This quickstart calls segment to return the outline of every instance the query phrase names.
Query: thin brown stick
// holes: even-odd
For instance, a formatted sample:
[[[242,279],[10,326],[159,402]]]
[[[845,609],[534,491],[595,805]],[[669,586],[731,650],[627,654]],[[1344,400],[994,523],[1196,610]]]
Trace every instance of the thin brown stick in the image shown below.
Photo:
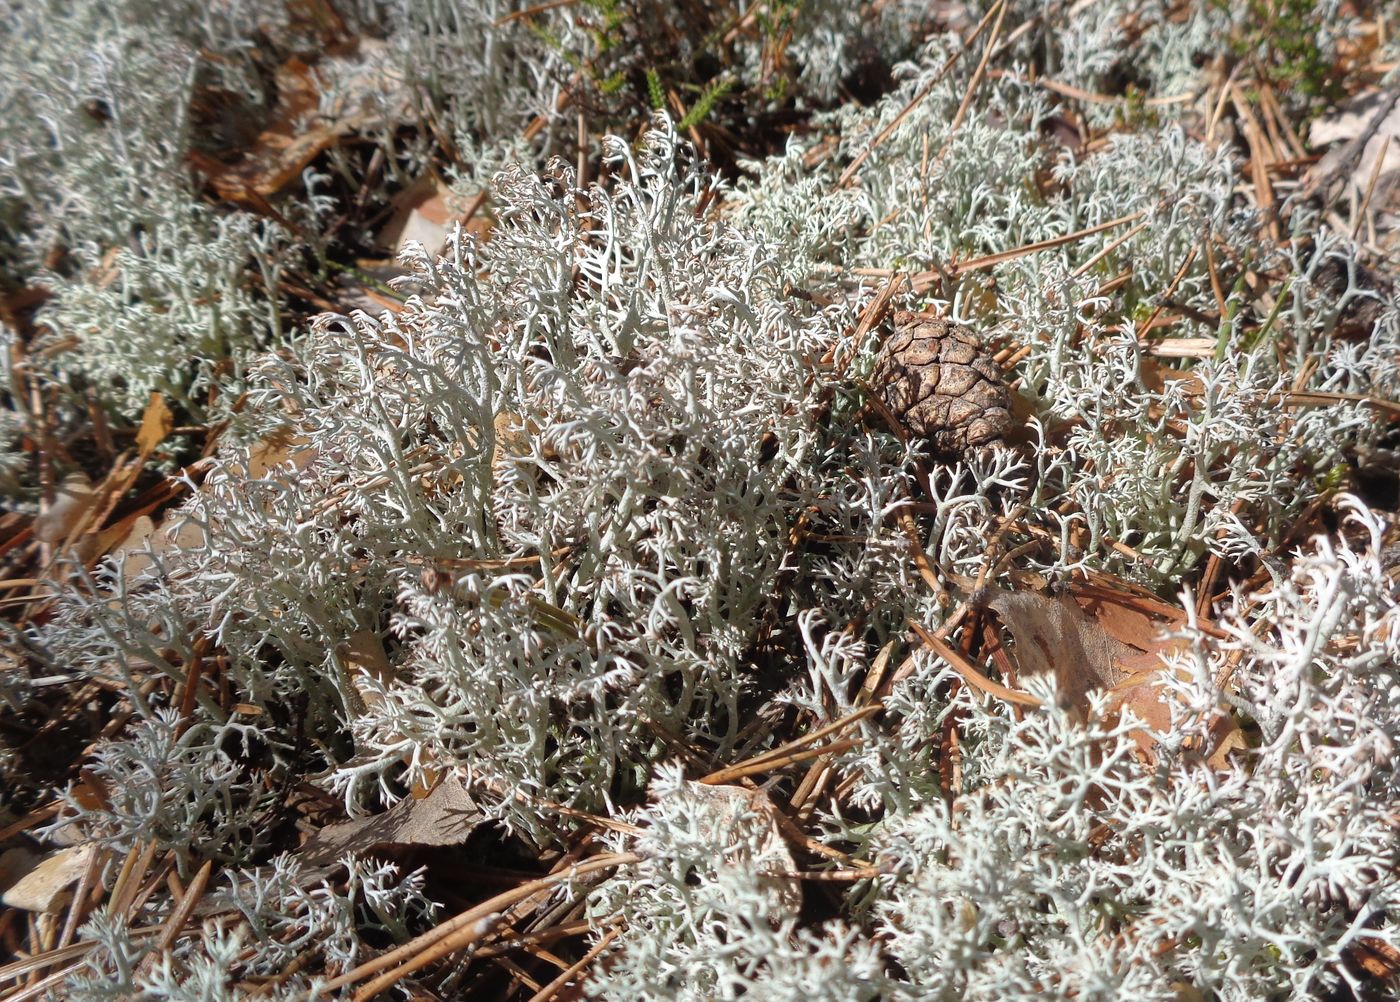
[[[1188,253],[1167,288],[1162,294],[1161,301],[1136,334],[1136,338],[1140,342],[1149,335],[1155,322],[1166,307],[1166,303],[1175,292],[1197,255],[1199,248],[1193,246]]]
[[[780,810],[773,810],[771,817],[781,834],[794,846],[799,846],[814,855],[823,856],[847,866],[859,865],[857,861],[845,853],[808,836],[787,814]],[[744,785],[755,788],[751,780]]]
[[[794,822],[806,822],[826,788],[837,774],[833,768],[831,756],[825,756],[813,762],[789,800],[789,806]],[[875,701],[888,672],[896,641],[891,640],[877,654],[855,699],[855,706],[863,708],[872,705]]]
[[[811,811],[815,806],[818,798],[833,775],[830,758],[821,758],[812,763],[789,801],[788,806],[795,821],[804,823],[809,820]]]
[[[992,70],[990,76],[1001,79],[1009,79],[1027,86],[1039,87],[1072,99],[1091,104],[1123,106],[1129,104],[1129,99],[1125,97],[1098,93],[1089,91],[1045,77],[1030,79],[1009,70]],[[1187,93],[1146,98],[1142,104],[1147,107],[1165,107],[1189,103],[1196,99],[1197,93]]]
[[[31,981],[22,991],[4,997],[4,1002],[29,1002],[42,996],[51,988],[61,984],[82,965],[78,964],[73,964],[44,978]]]
[[[970,684],[984,693],[992,695],[1014,705],[1039,709],[1041,701],[1026,693],[1010,689],[988,678],[965,657],[945,641],[928,632],[916,622],[911,619],[906,621],[927,647],[950,665]]]
[[[1218,269],[1213,250],[1214,234],[1205,243],[1206,262],[1213,295],[1216,301],[1218,311],[1222,322],[1227,314],[1227,301],[1219,275]]]
[[[620,923],[615,925],[581,958],[533,996],[528,1002],[549,1002],[556,997],[561,990],[570,985],[571,981],[600,955],[622,932],[623,927]]]
[[[143,879],[155,852],[154,842],[143,845],[139,842],[131,847],[114,883],[109,901],[109,912],[114,915],[124,915],[127,907],[136,894],[136,886]]]
[[[509,957],[499,956],[491,958],[492,962],[509,974],[512,980],[508,983],[502,997],[508,998],[516,995],[516,985],[535,991],[541,990],[542,985],[529,972]]]
[[[1350,236],[1353,242],[1357,240],[1365,220],[1373,194],[1391,143],[1392,135],[1386,135],[1378,155],[1372,167],[1361,203],[1358,207]]]
[[[64,803],[60,801],[32,811],[24,817],[0,829],[0,842],[6,841],[14,836],[35,826],[57,815],[62,809]]]
[[[896,271],[862,312],[861,317],[852,336],[852,344],[850,350],[842,356],[833,360],[836,374],[844,374],[854,359],[858,357],[870,330],[886,316],[890,302],[905,280],[905,276]]]
[[[166,876],[173,868],[175,864],[173,851],[168,853],[161,859],[160,863],[137,890],[134,897],[126,906],[126,913],[128,917],[139,913],[148,901],[161,889],[166,886]]]
[[[700,781],[709,785],[717,785],[755,774],[774,771],[787,766],[827,755],[833,755],[860,745],[861,738],[837,741],[819,747],[732,767],[704,778]]]
[[[178,936],[205,892],[213,869],[213,861],[208,859],[199,870],[179,900],[166,923],[157,946],[157,952],[163,952],[172,948]]]
[[[877,134],[864,151],[857,156],[841,175],[836,184],[837,189],[848,186],[865,162],[928,96],[969,49],[1003,7],[1004,0],[999,1],[990,9],[959,48],[944,64],[931,80],[916,93],[890,123]]]
[[[99,944],[95,941],[81,941],[71,945],[56,948],[50,951],[29,956],[0,967],[0,983],[19,980],[33,972],[84,956]],[[127,933],[135,940],[160,933],[162,926],[148,926],[129,929]]]
[[[864,867],[855,869],[824,871],[786,871],[779,875],[791,879],[799,879],[811,882],[854,882],[879,876],[881,872],[877,867]]]
[[[198,690],[203,669],[204,660],[213,647],[213,638],[207,635],[200,635],[195,642],[186,665],[186,672],[180,692],[179,707],[179,722],[177,726],[177,737],[183,735],[192,724]]]
[[[1071,277],[1079,277],[1086,273],[1103,259],[1132,238],[1147,228],[1147,223],[1140,223],[1112,241],[1071,273]]]
[[[1385,413],[1393,419],[1400,418],[1400,403],[1376,397],[1360,394],[1314,391],[1269,395],[1266,399],[1269,403],[1279,403],[1291,407],[1330,406],[1342,403],[1358,403],[1367,405]]]
[[[939,150],[933,161],[935,168],[941,163],[963,122],[983,78],[1003,23],[1006,11],[1006,0],[998,0],[996,20],[991,29],[982,55],[964,93],[954,117],[944,137]]]
[[[895,516],[909,544],[911,557],[920,576],[929,587],[940,605],[948,604],[947,591],[937,577],[929,560],[915,520],[908,508],[901,508]]]
[[[1277,97],[1271,85],[1263,83],[1259,88],[1261,106],[1267,110],[1269,116],[1277,125],[1282,135],[1283,144],[1296,161],[1306,161],[1309,155],[1300,137],[1287,118],[1278,102]]]
[[[527,933],[520,933],[483,947],[477,951],[476,956],[487,958],[527,947],[581,934],[592,929],[596,923],[589,919],[580,919],[573,922]]]
[[[1237,83],[1231,87],[1231,100],[1242,122],[1245,140],[1250,152],[1249,168],[1259,209],[1264,215],[1270,236],[1277,243],[1283,239],[1276,210],[1276,200],[1271,182],[1268,177],[1268,165],[1280,158],[1273,152],[1262,128]]]
[[[945,270],[951,275],[959,275],[991,266],[1044,250],[1062,246],[1127,223],[1135,222],[1147,214],[1144,209],[1134,213],[1068,234],[962,262],[949,264]],[[941,276],[937,269],[914,274],[911,281],[913,292],[922,293],[934,284]]]
[[[579,0],[547,0],[521,10],[515,11],[498,18],[494,23],[494,27],[501,27],[513,21],[530,18],[548,11],[574,5]]]
[[[487,899],[406,944],[356,967],[322,986],[322,991],[331,991],[356,983],[373,974],[394,967],[388,980],[377,979],[387,985],[456,950],[475,941],[490,930],[490,923],[482,922],[503,909],[540,891],[552,888],[561,883],[597,872],[642,861],[643,857],[636,853],[613,853],[596,857],[556,874],[534,880]],[[372,998],[381,988],[369,993],[366,986],[354,998]]]
[[[702,778],[701,783],[712,785],[723,783],[752,771],[763,771],[763,768],[755,768],[787,756],[791,752],[808,746],[846,728],[883,710],[883,703],[874,703],[852,712],[804,736],[743,762],[714,772]]]
[[[1245,62],[1241,61],[1234,68],[1220,89],[1205,131],[1205,139],[1208,148],[1212,151],[1216,149],[1215,130],[1223,116],[1225,105],[1229,99],[1234,89],[1234,82]]]
[[[108,854],[106,850],[99,848],[94,851],[74,892],[62,932],[56,946],[61,949],[71,944],[78,928],[87,914],[94,897],[93,891],[98,885],[99,876],[107,861]]]

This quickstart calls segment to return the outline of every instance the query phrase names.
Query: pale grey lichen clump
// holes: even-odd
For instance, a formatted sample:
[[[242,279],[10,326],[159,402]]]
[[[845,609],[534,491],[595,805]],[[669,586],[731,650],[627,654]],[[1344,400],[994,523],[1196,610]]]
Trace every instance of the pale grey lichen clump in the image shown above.
[[[349,15],[379,28],[465,151],[539,158],[495,172],[490,239],[455,234],[442,256],[411,248],[398,312],[323,314],[295,338],[278,328],[278,272],[289,254],[311,253],[326,208],[308,197],[300,236],[245,212],[217,215],[201,205],[180,163],[192,51],[219,39],[234,76],[249,23],[185,21],[186,36],[140,44],[136,4],[112,21],[45,7],[21,34],[31,66],[57,66],[51,32],[86,39],[78,73],[63,81],[11,74],[6,103],[49,101],[66,116],[93,91],[111,106],[74,149],[37,134],[7,146],[3,255],[37,273],[55,240],[77,258],[40,316],[86,347],[44,356],[51,385],[99,384],[128,416],[157,388],[195,406],[216,383],[249,391],[212,475],[150,541],[142,570],[118,558],[74,575],[51,618],[28,637],[55,666],[127,694],[135,722],[95,748],[91,771],[117,793],[98,808],[75,795],[50,830],[124,851],[154,840],[183,870],[214,857],[244,925],[211,925],[163,955],[135,930],[170,913],[157,896],[137,923],[97,913],[82,935],[99,943],[63,997],[228,998],[230,979],[277,975],[313,942],[333,969],[362,962],[367,924],[403,940],[432,910],[432,888],[379,862],[350,859],[345,887],[268,852],[288,775],[340,799],[351,813],[380,810],[412,784],[453,770],[506,831],[539,849],[568,843],[585,811],[626,821],[605,839],[643,857],[601,884],[573,886],[610,946],[585,988],[599,999],[1312,998],[1359,980],[1351,953],[1361,941],[1396,944],[1400,625],[1388,515],[1330,487],[1381,432],[1364,398],[1400,399],[1400,307],[1356,281],[1356,244],[1301,206],[1290,220],[1314,239],[1267,252],[1229,144],[1204,141],[1184,125],[1192,101],[1166,103],[1091,153],[1055,146],[1051,95],[1024,76],[1019,46],[1046,46],[1065,84],[1095,90],[1127,47],[1151,94],[1177,96],[1200,86],[1191,55],[1228,25],[1229,13],[1206,3],[1178,21],[1149,6],[1131,42],[1093,27],[1117,21],[1093,10],[1011,39],[954,130],[976,60],[939,75],[959,39],[933,36],[882,99],[817,115],[825,160],[797,141],[728,190],[662,116],[639,142],[603,140],[604,182],[585,184],[552,153],[557,121],[531,146],[513,134],[553,108],[573,21],[550,13],[551,38],[498,49],[509,4],[415,5]],[[801,830],[858,877],[824,886],[829,921],[810,921],[764,811],[737,814],[688,780],[762,750],[779,720],[831,721],[865,706],[861,685],[881,649],[905,657],[908,619],[936,628],[950,610],[921,580],[895,515],[916,500],[928,564],[949,581],[975,579],[994,535],[1031,523],[1049,543],[1019,553],[1017,567],[1061,584],[1081,572],[1112,572],[1182,602],[1186,622],[1163,677],[1170,723],[1143,757],[1137,719],[1058,707],[1048,681],[1021,680],[1047,708],[1025,711],[977,695],[931,653],[913,653],[889,695],[826,766],[851,782],[818,805]],[[853,340],[884,271],[945,271],[934,292],[896,305],[935,309],[1017,353],[1008,375],[1028,414],[1027,445],[951,456],[920,478],[917,453],[865,412],[859,386],[877,364],[879,339]],[[1275,315],[1233,322],[1248,293],[1229,288],[1219,322],[1204,246],[1286,276]],[[857,29],[836,5],[820,5],[798,47],[814,99],[828,97]],[[152,674],[183,678],[212,649],[239,713],[201,695],[188,728],[144,684]],[[1204,626],[1183,583],[1213,555],[1261,564]],[[22,419],[0,411],[0,487],[23,494]],[[1116,227],[960,274],[955,264],[1126,218]],[[1201,758],[1221,711],[1248,729],[1247,748],[1213,763]],[[1326,502],[1337,530],[1281,547],[1297,517]],[[1339,333],[1341,311],[1353,298],[1383,299],[1364,338]],[[949,789],[936,745],[951,720],[961,736],[957,782]],[[1143,335],[1167,288],[1180,322],[1159,345]],[[913,102],[848,185],[839,176]],[[291,977],[267,996],[297,998],[314,984]],[[1186,338],[1213,341],[1182,356],[1157,349]],[[117,282],[94,272],[111,246]]]
[[[282,1002],[331,997],[321,992],[316,981],[294,973],[296,959],[310,951],[320,951],[331,964],[347,968],[368,959],[362,933],[368,928],[403,939],[411,923],[433,913],[434,905],[422,894],[422,873],[402,874],[394,864],[371,859],[347,859],[348,878],[337,882],[328,871],[313,872],[290,854],[279,855],[264,867],[227,870],[208,900],[237,916],[243,923],[206,924],[201,936],[184,938],[165,951],[152,951],[149,936],[137,936],[129,924],[100,910],[84,928],[85,937],[97,945],[80,969],[69,976],[56,998],[112,1002],[134,998],[226,1001],[249,997],[232,986],[232,976],[260,979],[258,997]]]
[[[575,190],[567,168],[543,178],[518,169],[501,177],[499,229],[483,247],[463,239],[444,260],[414,259],[417,293],[399,315],[321,318],[297,363],[270,365],[254,411],[289,421],[307,457],[303,470],[257,483],[221,480],[190,508],[210,533],[208,550],[175,558],[147,597],[233,650],[246,652],[246,685],[262,696],[306,691],[323,712],[349,718],[359,755],[337,768],[332,783],[355,804],[363,786],[410,760],[415,771],[454,761],[502,797],[499,808],[531,840],[550,841],[550,822],[537,808],[537,799],[600,809],[617,783],[639,785],[657,742],[700,742],[723,755],[736,744],[750,647],[787,553],[789,513],[805,488],[790,483],[814,443],[812,362],[823,350],[825,322],[790,308],[763,249],[695,217],[707,180],[696,171],[677,172],[672,138],[657,132],[639,155],[614,142],[615,191]],[[355,643],[368,632],[386,670],[371,673]],[[264,645],[277,650],[277,668],[256,655]]]
[[[256,73],[246,51],[262,10],[259,5],[6,3],[6,41],[0,61],[4,137],[0,149],[0,257],[14,281],[39,276],[52,293],[41,314],[47,334],[32,352],[36,380],[78,397],[91,387],[117,420],[137,418],[151,391],[162,391],[199,409],[208,396],[215,368],[232,361],[228,384],[235,386],[249,355],[279,333],[277,276],[296,242],[277,224],[248,213],[217,216],[199,203],[187,158],[192,144],[191,99],[198,73],[218,67],[218,84],[258,101]]]
[[[893,873],[872,909],[920,996],[1040,998],[1049,983],[1063,996],[1176,998],[1180,981],[1223,999],[1308,996],[1333,978],[1349,945],[1394,921],[1398,888],[1383,872],[1393,854],[1397,619],[1395,592],[1375,555],[1383,525],[1352,506],[1357,547],[1320,542],[1300,557],[1288,578],[1258,597],[1273,630],[1256,637],[1247,600],[1240,595],[1219,619],[1229,637],[1216,641],[1193,631],[1191,654],[1180,660],[1172,731],[1153,770],[1136,763],[1127,726],[1080,725],[1054,710],[1017,719],[968,702],[984,795],[947,804],[937,797],[874,836],[872,850]],[[1208,776],[1186,746],[1221,693],[1213,681],[1232,658],[1240,659],[1239,706],[1264,732],[1248,767]],[[1359,646],[1343,654],[1344,638],[1355,636]],[[1103,847],[1094,844],[1108,829],[1115,834]]]
[[[37,316],[44,336],[29,353],[34,380],[80,405],[91,392],[117,425],[137,420],[151,392],[161,392],[200,416],[223,417],[243,389],[252,357],[294,335],[284,327],[285,274],[300,267],[315,270],[335,207],[320,194],[329,179],[307,168],[300,198],[281,200],[271,216],[252,211],[212,212],[203,197],[196,155],[223,156],[232,136],[248,141],[279,114],[271,61],[316,44],[314,25],[281,3],[118,2],[72,3],[5,3],[6,44],[0,47],[0,258],[13,280],[38,279],[51,294]],[[499,162],[507,149],[521,157],[536,151],[514,139],[534,115],[549,112],[565,78],[563,58],[542,41],[520,48],[524,27],[498,23],[511,9],[509,4],[337,4],[347,33],[390,38],[380,88],[363,102],[379,126],[372,138],[384,146],[387,178],[404,185],[425,170],[424,143],[400,145],[395,130],[414,111],[403,96],[430,102],[435,124],[481,162]],[[329,120],[350,85],[328,71],[320,82],[321,109],[302,125],[308,129]]]

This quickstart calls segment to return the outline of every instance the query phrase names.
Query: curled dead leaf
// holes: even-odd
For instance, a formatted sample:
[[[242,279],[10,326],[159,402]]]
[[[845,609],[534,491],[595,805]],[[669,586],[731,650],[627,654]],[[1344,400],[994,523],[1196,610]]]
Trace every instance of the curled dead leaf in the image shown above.
[[[987,603],[999,616],[1012,635],[1015,645],[1013,656],[1020,676],[1052,675],[1058,680],[1060,701],[1067,706],[1083,706],[1090,690],[1112,687],[1124,679],[1124,673],[1116,663],[1129,653],[1125,645],[1114,639],[1067,595],[1047,596],[1034,592],[996,589],[991,592]]]

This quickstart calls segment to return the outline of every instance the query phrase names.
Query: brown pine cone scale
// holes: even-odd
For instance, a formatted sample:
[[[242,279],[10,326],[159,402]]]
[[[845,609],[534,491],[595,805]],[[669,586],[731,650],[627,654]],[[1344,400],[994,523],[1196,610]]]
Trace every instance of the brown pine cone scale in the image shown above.
[[[998,443],[1011,426],[1010,399],[1000,370],[973,331],[930,314],[901,311],[893,315],[894,331],[878,354],[870,382],[881,401],[916,439],[922,439],[933,456],[944,459],[959,459],[971,451]]]

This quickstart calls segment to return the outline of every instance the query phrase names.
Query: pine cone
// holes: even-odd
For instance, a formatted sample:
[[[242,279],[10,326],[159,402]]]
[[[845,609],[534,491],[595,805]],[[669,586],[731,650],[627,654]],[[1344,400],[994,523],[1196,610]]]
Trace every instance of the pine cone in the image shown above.
[[[924,439],[931,454],[940,459],[958,459],[970,452],[999,442],[1011,426],[1010,399],[1000,370],[973,331],[930,314],[901,311],[894,314],[894,331],[879,353],[869,382],[881,401],[915,438]]]

